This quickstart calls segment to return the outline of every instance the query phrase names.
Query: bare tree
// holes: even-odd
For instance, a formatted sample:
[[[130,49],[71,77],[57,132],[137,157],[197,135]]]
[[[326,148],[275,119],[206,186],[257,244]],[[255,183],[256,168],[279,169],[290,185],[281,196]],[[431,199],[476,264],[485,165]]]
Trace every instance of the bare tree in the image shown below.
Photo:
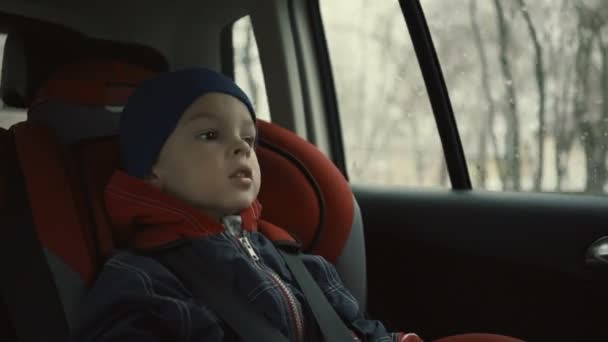
[[[556,16],[559,23],[559,28],[556,32],[557,36],[553,44],[551,39],[546,39],[548,50],[548,64],[552,66],[547,70],[549,77],[549,82],[556,85],[550,101],[552,117],[552,126],[550,131],[553,141],[555,152],[553,162],[556,174],[555,191],[563,191],[563,180],[567,171],[567,163],[576,134],[576,129],[572,119],[572,110],[575,85],[575,71],[572,67],[571,47],[576,40],[576,35],[572,27],[565,27],[564,23],[574,11],[570,0],[562,0],[560,6],[556,6],[558,12]]]
[[[534,47],[535,55],[535,75],[538,92],[538,121],[537,144],[538,152],[537,169],[534,178],[534,191],[540,191],[543,177],[543,171],[545,156],[545,143],[545,77],[542,47],[539,40],[537,30],[532,21],[527,7],[524,0],[518,0],[520,8],[522,14],[531,39]]]
[[[559,191],[581,185],[589,192],[602,192],[608,178],[606,163],[608,149],[608,75],[608,1],[564,0],[512,1],[500,0],[486,1],[468,0],[469,17],[454,14],[454,10],[468,10],[450,2],[433,1],[425,5],[431,31],[462,129],[463,141],[472,169],[476,163],[475,185],[481,187],[493,187],[497,184],[505,190],[519,190],[531,183],[534,191],[542,191],[556,173],[555,189]],[[401,149],[394,142],[407,140],[402,153],[408,155],[407,167],[413,177],[406,182],[436,181],[445,182],[448,176],[444,169],[437,169],[439,160],[429,161],[429,150],[435,138],[422,129],[432,120],[416,113],[427,113],[423,88],[408,89],[418,76],[413,54],[408,62],[409,43],[403,41],[405,31],[395,29],[404,22],[395,7],[366,6],[369,2],[360,1],[362,11],[366,14],[357,24],[339,23],[346,49],[341,52],[346,58],[335,77],[341,81],[341,109],[349,129],[345,136],[357,154],[357,160],[362,166],[360,172],[373,172],[373,167],[379,160],[394,161],[389,148]],[[358,36],[362,43],[351,57],[352,42]],[[574,165],[578,157],[584,157],[587,165]]]
[[[366,41],[364,50],[359,52],[363,55],[363,65],[356,81],[357,85],[354,91],[356,104],[353,108],[357,111],[356,137],[358,141],[364,142],[367,152],[360,155],[357,161],[362,167],[356,170],[359,176],[364,176],[367,167],[379,158],[378,151],[386,151],[389,142],[397,136],[407,134],[409,145],[404,147],[402,153],[406,155],[406,147],[411,149],[415,184],[423,184],[425,175],[424,155],[429,146],[425,142],[425,137],[420,134],[419,121],[416,115],[412,115],[411,103],[414,103],[415,94],[404,91],[402,76],[407,74],[412,65],[412,57],[403,52],[407,50],[403,42],[396,39],[392,33],[396,24],[405,27],[401,13],[397,11],[388,11],[370,16],[372,23],[370,32],[354,28],[362,40]],[[366,91],[370,70],[377,70],[377,66],[366,64],[374,61],[370,57],[375,50],[379,52],[379,56],[386,66],[379,70],[384,73],[380,87],[380,91],[372,93]],[[384,116],[380,118],[371,114],[375,112],[388,113],[391,108],[399,108],[400,115],[393,117]],[[404,122],[408,125],[399,124]]]
[[[510,30],[505,15],[503,7],[500,0],[494,0],[497,20],[498,32],[499,54],[500,68],[505,88],[504,95],[507,109],[506,111],[507,133],[505,138],[506,156],[506,160],[508,172],[508,182],[504,185],[505,189],[519,191],[521,188],[521,175],[519,153],[520,145],[519,123],[517,101],[514,80],[508,53],[510,44]]]
[[[575,129],[568,119],[570,117],[572,100],[573,86],[572,78],[574,73],[572,69],[569,65],[563,65],[563,72],[564,78],[561,84],[561,91],[556,94],[553,101],[554,105],[554,126],[553,131],[555,150],[554,166],[556,170],[556,185],[555,189],[562,192],[563,181],[567,168],[567,162],[576,133]]]
[[[597,180],[595,185],[597,192],[602,193],[608,177],[608,173],[606,167],[606,159],[608,152],[608,76],[608,33],[604,33],[608,30],[604,25],[598,34],[598,38],[601,54],[601,82],[600,80],[602,96],[601,118],[596,131],[596,135],[598,139],[597,150],[598,148],[597,155],[596,166],[597,170],[596,175]]]
[[[586,161],[586,174],[585,191],[591,193],[602,193],[608,175],[606,171],[606,158],[608,150],[605,142],[606,138],[604,134],[608,131],[608,108],[605,103],[608,99],[607,91],[608,83],[605,79],[608,75],[608,53],[606,53],[606,43],[602,36],[602,33],[608,17],[608,5],[601,3],[593,8],[583,2],[577,4],[579,46],[576,55],[577,93],[574,99],[574,116],[580,133]],[[600,76],[600,87],[592,86],[593,76],[596,72],[592,56],[596,43],[600,50],[602,64],[598,69]],[[591,93],[597,93],[598,88],[603,99],[600,115],[593,115],[590,109]]]
[[[487,153],[488,137],[493,149],[493,153],[498,170],[499,177],[503,186],[507,180],[506,170],[500,159],[500,152],[498,148],[498,140],[494,130],[496,111],[496,105],[491,93],[491,88],[487,54],[485,49],[485,45],[482,38],[481,31],[477,18],[477,0],[471,0],[469,3],[469,12],[471,21],[473,36],[473,40],[477,50],[481,68],[480,78],[482,85],[483,94],[486,102],[487,114],[486,118],[481,126],[481,130],[478,142],[479,185],[484,188],[486,187],[488,162],[487,161]]]

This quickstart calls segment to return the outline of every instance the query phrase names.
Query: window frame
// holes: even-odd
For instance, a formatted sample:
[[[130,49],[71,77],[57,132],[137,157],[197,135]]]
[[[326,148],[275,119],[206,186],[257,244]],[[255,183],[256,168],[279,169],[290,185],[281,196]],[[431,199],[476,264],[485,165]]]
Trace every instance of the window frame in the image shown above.
[[[348,181],[348,177],[341,122],[339,112],[339,106],[336,92],[332,66],[324,28],[319,0],[306,1],[306,10],[311,29],[312,43],[314,47],[315,57],[317,64],[318,77],[320,81],[325,116],[324,117],[325,124],[327,128],[330,154],[334,163]],[[290,8],[291,22],[295,23],[295,11],[294,0],[290,0]]]
[[[426,19],[419,0],[398,0],[402,11],[424,80],[441,142],[446,165],[453,190],[473,190],[465,155],[446,84]]]
[[[234,49],[233,42],[233,28],[238,19],[232,21],[224,27],[220,33],[220,56],[221,70],[224,75],[235,81]]]

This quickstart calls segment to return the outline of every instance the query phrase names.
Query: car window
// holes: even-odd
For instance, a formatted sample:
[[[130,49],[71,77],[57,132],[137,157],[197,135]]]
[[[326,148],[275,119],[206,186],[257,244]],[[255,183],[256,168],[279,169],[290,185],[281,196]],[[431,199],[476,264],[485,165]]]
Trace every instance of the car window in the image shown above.
[[[422,4],[428,21],[449,91],[474,187],[491,190],[556,192],[605,193],[607,189],[606,159],[608,151],[608,1],[563,0],[423,0]]]
[[[7,129],[13,125],[18,122],[25,121],[26,117],[26,110],[7,106],[0,100],[0,127]],[[6,39],[6,34],[0,34],[0,66],[2,66],[2,62],[4,54],[4,47]],[[0,78],[1,74],[2,70],[0,70]]]
[[[446,187],[450,186],[440,141],[425,86],[399,5],[398,0],[359,1],[345,0],[321,0],[320,5],[333,72],[340,114],[347,170],[350,183],[383,186]]]
[[[235,81],[248,95],[253,103],[258,118],[268,121],[271,120],[263,73],[254,32],[249,15],[234,22],[232,30],[233,55]]]

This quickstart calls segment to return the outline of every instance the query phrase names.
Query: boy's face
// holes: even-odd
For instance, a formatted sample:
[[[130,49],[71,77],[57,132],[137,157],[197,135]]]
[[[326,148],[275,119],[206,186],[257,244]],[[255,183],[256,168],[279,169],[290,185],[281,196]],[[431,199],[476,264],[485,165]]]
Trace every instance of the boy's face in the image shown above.
[[[241,101],[229,95],[218,93],[209,93],[200,97],[185,111],[172,134],[168,138],[161,150],[148,181],[162,190],[171,194],[217,219],[230,214],[235,214],[250,206],[257,196],[260,188],[260,169],[253,146],[256,135],[255,125],[247,108]]]

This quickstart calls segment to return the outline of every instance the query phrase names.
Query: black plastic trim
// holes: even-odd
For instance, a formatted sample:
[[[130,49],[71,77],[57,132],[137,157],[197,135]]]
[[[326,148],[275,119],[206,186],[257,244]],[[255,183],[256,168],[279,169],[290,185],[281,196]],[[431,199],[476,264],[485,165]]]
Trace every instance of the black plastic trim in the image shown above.
[[[221,68],[221,72],[228,77],[233,80],[235,79],[234,60],[233,32],[233,28],[235,21],[230,23],[230,24],[223,28],[220,34],[220,50]]]
[[[424,79],[430,101],[434,114],[444,153],[447,168],[453,188],[459,190],[468,190],[472,188],[465,156],[460,139],[456,122],[443,75],[421,4],[418,0],[399,0],[400,4],[410,35]]]

